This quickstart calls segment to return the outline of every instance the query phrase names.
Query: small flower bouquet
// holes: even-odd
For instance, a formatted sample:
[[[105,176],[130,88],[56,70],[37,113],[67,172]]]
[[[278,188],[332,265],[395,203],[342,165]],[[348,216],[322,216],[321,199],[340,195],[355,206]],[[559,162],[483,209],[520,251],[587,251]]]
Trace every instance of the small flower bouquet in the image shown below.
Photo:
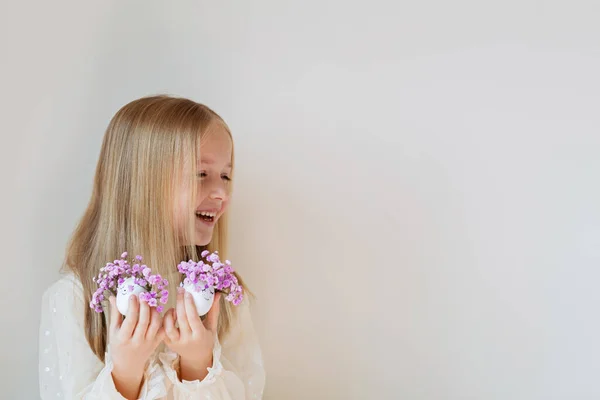
[[[216,290],[227,294],[226,300],[237,306],[243,301],[243,289],[239,284],[229,260],[222,263],[217,252],[211,253],[207,250],[201,253],[202,260],[195,262],[191,260],[187,262],[183,261],[178,266],[178,271],[186,276],[180,286],[192,294],[197,311],[201,317],[205,315],[210,309],[213,303]]]
[[[118,310],[122,315],[126,315],[129,303],[129,297],[132,295],[137,295],[141,301],[147,302],[150,307],[156,307],[158,312],[163,312],[163,306],[158,304],[167,304],[169,294],[167,288],[169,282],[158,274],[152,274],[151,269],[145,265],[141,264],[142,257],[138,255],[135,258],[135,263],[131,266],[127,259],[128,252],[124,252],[119,260],[115,260],[100,269],[99,276],[94,278],[94,282],[98,285],[98,289],[94,292],[90,303],[90,307],[99,313],[104,312],[100,304],[105,298],[105,292],[109,292],[116,295],[116,302]]]

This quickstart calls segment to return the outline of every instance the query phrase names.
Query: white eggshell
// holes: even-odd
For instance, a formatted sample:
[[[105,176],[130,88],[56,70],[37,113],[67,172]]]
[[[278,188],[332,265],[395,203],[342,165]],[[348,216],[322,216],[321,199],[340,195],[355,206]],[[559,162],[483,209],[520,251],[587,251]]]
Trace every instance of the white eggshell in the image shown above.
[[[129,304],[129,299],[131,295],[135,295],[139,297],[140,292],[141,293],[149,291],[139,285],[135,284],[134,278],[130,277],[125,280],[121,286],[119,284],[116,297],[116,303],[118,311],[123,315],[126,315],[128,310]],[[133,291],[129,291],[129,286],[133,284]]]
[[[203,316],[208,313],[214,301],[215,291],[215,287],[211,287],[202,290],[196,291],[193,284],[188,284],[183,286],[186,291],[192,294],[197,311],[199,316]]]

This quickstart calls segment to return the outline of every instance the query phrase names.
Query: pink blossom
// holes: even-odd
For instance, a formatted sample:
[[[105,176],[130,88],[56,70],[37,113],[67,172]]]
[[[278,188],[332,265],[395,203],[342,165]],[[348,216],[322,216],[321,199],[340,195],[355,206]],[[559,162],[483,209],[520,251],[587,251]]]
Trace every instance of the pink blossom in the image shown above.
[[[194,290],[198,291],[212,287],[227,294],[226,299],[235,305],[239,305],[243,298],[242,287],[238,285],[238,281],[235,275],[234,270],[229,259],[224,263],[220,262],[218,252],[210,253],[207,249],[201,253],[203,259],[196,262],[191,260],[187,262],[181,262],[177,267],[178,271],[186,277],[183,280],[182,286],[193,285]]]
[[[168,281],[157,274],[151,276],[151,270],[148,266],[135,264],[132,268],[126,258],[128,253],[125,252],[121,254],[121,259],[107,264],[99,270],[99,275],[91,280],[98,286],[97,290],[93,293],[89,306],[97,312],[102,314],[103,310],[101,303],[105,300],[104,292],[109,292],[113,295],[117,295],[118,286],[122,286],[127,278],[133,278],[135,284],[142,286],[146,291],[139,294],[140,300],[147,302],[150,306],[155,307],[162,313],[163,307],[158,305],[157,298],[160,292],[160,299],[161,303],[166,304],[168,300],[168,290],[164,289],[168,285]],[[134,289],[134,285],[128,285],[127,289],[131,293]],[[134,258],[138,262],[142,260],[142,256],[139,255]],[[150,285],[158,285],[158,289],[154,291]]]

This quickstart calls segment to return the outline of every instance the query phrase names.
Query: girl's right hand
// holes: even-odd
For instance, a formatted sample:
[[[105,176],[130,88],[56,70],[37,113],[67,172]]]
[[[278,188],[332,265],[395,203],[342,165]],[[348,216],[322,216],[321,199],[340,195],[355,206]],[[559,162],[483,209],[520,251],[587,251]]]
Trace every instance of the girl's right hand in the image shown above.
[[[151,308],[146,302],[142,301],[135,295],[131,295],[129,299],[130,303],[125,321],[116,306],[116,300],[114,296],[110,296],[111,312],[111,318],[109,336],[111,356],[113,363],[112,374],[115,386],[122,396],[128,399],[137,399],[142,383],[147,362],[159,344],[163,341],[165,334],[162,325],[162,318],[155,308]]]

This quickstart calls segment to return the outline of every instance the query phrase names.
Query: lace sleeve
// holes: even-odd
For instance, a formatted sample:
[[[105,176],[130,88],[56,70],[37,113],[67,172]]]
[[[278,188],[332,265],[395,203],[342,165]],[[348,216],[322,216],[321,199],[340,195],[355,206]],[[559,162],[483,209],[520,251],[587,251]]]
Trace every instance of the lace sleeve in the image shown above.
[[[109,351],[106,355],[106,364],[102,363],[92,351],[88,344],[84,334],[83,317],[85,304],[80,283],[71,274],[53,284],[42,296],[39,349],[39,373],[40,395],[42,400],[57,399],[68,399],[103,400],[124,399],[116,389],[111,375],[112,367]],[[164,373],[160,367],[154,363],[149,365],[145,375],[144,384],[141,391],[141,398],[149,400],[162,398],[165,394]]]
[[[252,321],[248,304],[245,300],[239,307],[237,318],[233,321],[230,334],[225,338],[222,345],[217,341],[213,354],[213,366],[208,369],[208,375],[201,381],[180,381],[177,374],[178,364],[178,355],[169,351],[160,354],[160,359],[169,381],[169,392],[174,400],[193,399],[235,400],[262,399],[265,383],[265,373],[263,365],[262,355]]]

